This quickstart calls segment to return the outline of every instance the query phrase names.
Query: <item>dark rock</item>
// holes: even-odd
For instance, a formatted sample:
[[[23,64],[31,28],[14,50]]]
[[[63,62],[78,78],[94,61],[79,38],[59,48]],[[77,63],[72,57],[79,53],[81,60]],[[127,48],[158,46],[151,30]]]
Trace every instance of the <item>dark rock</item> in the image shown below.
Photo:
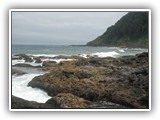
[[[41,63],[42,62],[40,58],[35,58],[35,63]]]
[[[19,56],[19,57],[24,59],[26,63],[27,62],[33,62],[33,59],[28,56],[29,55],[23,54],[18,54],[14,56]]]
[[[130,108],[119,104],[107,101],[101,100],[102,101],[91,102],[89,106],[88,107],[88,108],[97,109],[101,109],[99,108],[104,109],[123,109]]]
[[[17,56],[12,56],[12,60],[21,60],[22,58],[23,57]]]
[[[12,70],[12,75],[22,75],[27,73],[19,70],[13,69]]]
[[[140,98],[138,102],[141,104],[146,106],[146,108],[149,108],[149,96],[148,95],[141,97],[141,100]]]
[[[61,55],[53,57],[53,59],[68,59],[68,57],[66,56]]]
[[[55,96],[61,93],[69,93],[89,101],[93,102],[97,102],[101,100],[106,99],[110,102],[131,108],[147,108],[148,102],[147,97],[143,98],[143,97],[148,95],[149,87],[149,75],[148,58],[146,54],[144,55],[140,55],[141,57],[136,56],[115,58],[109,58],[111,57],[103,58],[87,58],[79,59],[75,61],[66,61],[60,64],[56,64],[57,66],[53,68],[50,72],[40,76],[35,77],[29,82],[28,86],[35,87],[45,90],[50,96]]]
[[[56,62],[54,61],[44,61],[42,65],[43,66],[48,67],[52,67],[56,65]]]
[[[46,109],[57,108],[53,105],[51,106],[50,104],[40,103],[34,102],[36,101],[31,101],[25,100],[21,98],[19,98],[15,96],[12,95],[11,104],[11,108],[14,109]]]
[[[144,52],[136,55],[137,58],[141,58],[148,57],[148,52]]]
[[[82,58],[83,59],[79,59],[77,62],[76,60],[76,66],[84,66],[89,64],[88,59]]]
[[[59,94],[55,96],[46,102],[48,104],[55,105],[56,103],[57,107],[64,108],[84,108],[88,107],[89,101],[86,100],[82,98],[76,96],[70,93],[59,93]]]
[[[51,98],[48,100],[47,100],[46,104],[48,104],[55,107],[56,108],[60,108],[60,103],[58,103],[55,99]]]
[[[20,67],[35,67],[29,64],[20,63],[13,66]]]
[[[79,71],[77,74],[78,79],[90,78],[90,77],[94,76],[92,72],[87,70],[81,70],[83,71]]]

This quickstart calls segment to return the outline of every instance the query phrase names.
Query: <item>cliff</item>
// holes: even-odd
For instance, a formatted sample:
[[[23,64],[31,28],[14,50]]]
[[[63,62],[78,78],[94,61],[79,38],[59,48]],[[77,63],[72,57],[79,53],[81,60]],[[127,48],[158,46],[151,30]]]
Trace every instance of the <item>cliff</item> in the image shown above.
[[[149,36],[148,35],[149,31],[148,18],[148,12],[130,12],[124,16],[113,25],[108,28],[102,35],[98,37],[94,40],[87,43],[88,46],[110,46],[127,47],[143,47],[147,48],[148,46],[148,40]]]

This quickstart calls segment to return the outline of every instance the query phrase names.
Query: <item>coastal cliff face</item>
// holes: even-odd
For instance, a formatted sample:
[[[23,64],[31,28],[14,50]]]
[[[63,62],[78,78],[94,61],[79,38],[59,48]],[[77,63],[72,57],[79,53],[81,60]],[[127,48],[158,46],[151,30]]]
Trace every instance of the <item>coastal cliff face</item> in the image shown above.
[[[143,47],[147,48],[148,46],[148,41],[149,35],[148,37],[149,29],[148,12],[130,12],[124,16],[118,21],[113,25],[108,28],[104,34],[98,37],[94,40],[87,43],[88,46],[110,46],[127,47]]]

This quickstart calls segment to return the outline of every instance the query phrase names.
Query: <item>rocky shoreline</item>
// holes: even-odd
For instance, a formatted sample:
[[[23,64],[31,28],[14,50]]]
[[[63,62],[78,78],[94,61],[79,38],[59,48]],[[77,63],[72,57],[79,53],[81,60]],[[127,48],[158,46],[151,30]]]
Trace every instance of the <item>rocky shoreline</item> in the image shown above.
[[[49,61],[43,62],[42,66],[34,66],[21,64],[14,66],[28,67],[32,67],[46,71],[48,72],[43,75],[38,76],[32,79],[27,85],[34,88],[39,88],[47,92],[49,96],[53,97],[43,104],[24,100],[13,96],[12,99],[12,108],[15,109],[19,108],[20,109],[32,108],[35,109],[52,109],[59,108],[57,109],[68,108],[86,108],[91,109],[95,108],[95,109],[99,108],[110,109],[145,109],[149,108],[149,65],[148,52],[143,52],[145,53],[138,54],[134,56],[125,56],[117,58],[108,57],[104,58],[92,57],[85,58],[76,56],[58,56],[59,58],[68,59],[77,59],[72,61],[63,61],[58,64],[53,61]],[[23,58],[28,62],[33,60],[29,56],[23,55],[20,56],[16,59]],[[35,57],[34,59],[38,62],[42,62],[43,57]],[[23,73],[24,72],[19,71],[20,75]]]

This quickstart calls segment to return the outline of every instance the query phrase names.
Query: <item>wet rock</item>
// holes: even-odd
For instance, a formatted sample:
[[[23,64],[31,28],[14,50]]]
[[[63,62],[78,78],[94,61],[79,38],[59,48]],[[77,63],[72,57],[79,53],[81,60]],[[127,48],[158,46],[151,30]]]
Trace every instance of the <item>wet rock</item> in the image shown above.
[[[12,56],[12,60],[20,60],[23,59],[19,56]]]
[[[143,58],[147,57],[148,59],[148,52],[144,52],[140,54],[137,54],[136,57],[138,58]]]
[[[33,59],[27,55],[25,54],[18,54],[14,56],[18,56],[24,59],[26,63],[27,62],[33,62]]]
[[[13,69],[12,70],[12,75],[22,75],[27,73],[19,70]]]
[[[15,96],[12,95],[11,104],[11,108],[14,109],[46,109],[57,108],[53,105],[51,106],[50,104],[40,103],[34,102],[36,101],[31,101],[25,100],[21,98],[19,98]]]
[[[150,96],[146,95],[142,97],[141,97],[138,102],[145,106],[147,107],[145,108],[149,108],[149,97]]]
[[[130,56],[126,57],[114,58],[109,57],[105,58],[87,58],[79,59],[75,61],[65,61],[59,64],[55,64],[58,66],[52,68],[50,72],[40,76],[33,78],[31,82],[29,82],[28,86],[39,88],[44,90],[51,96],[56,96],[61,93],[69,93],[80,98],[93,102],[97,102],[106,99],[110,102],[131,108],[147,108],[148,103],[147,98],[148,93],[149,89],[149,74],[148,59],[147,54],[142,53],[142,55]],[[107,102],[106,105],[107,107]]]
[[[77,75],[78,79],[90,78],[90,77],[94,76],[92,72],[87,70],[82,70],[78,72]]]
[[[56,62],[54,61],[44,61],[42,65],[43,66],[48,67],[52,67],[56,65]]]
[[[41,63],[42,62],[40,58],[35,58],[35,63]]]
[[[18,63],[20,64],[16,64],[12,66],[21,67],[35,67],[29,64],[22,63]]]
[[[70,93],[59,93],[59,94],[55,96],[46,102],[46,103],[55,105],[56,104],[58,106],[60,106],[60,108],[86,108],[88,105],[89,103],[90,102],[82,98],[76,96]]]
[[[97,109],[123,109],[130,108],[119,104],[107,101],[101,100],[102,101],[91,102],[88,107],[88,108]]]

